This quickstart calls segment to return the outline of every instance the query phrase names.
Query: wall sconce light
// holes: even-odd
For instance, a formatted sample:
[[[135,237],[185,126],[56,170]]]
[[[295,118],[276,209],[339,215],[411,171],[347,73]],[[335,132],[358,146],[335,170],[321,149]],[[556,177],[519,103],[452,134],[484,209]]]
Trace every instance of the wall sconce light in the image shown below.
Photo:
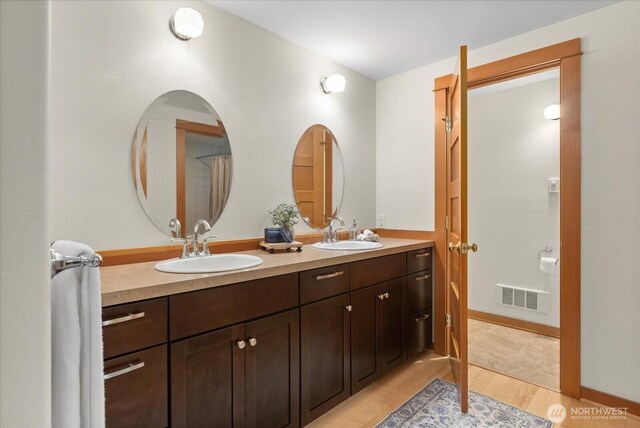
[[[338,93],[344,91],[346,84],[346,80],[344,76],[337,74],[330,75],[332,76],[322,78],[320,83],[322,89],[325,94],[329,94],[334,92]]]
[[[556,120],[560,118],[560,105],[558,104],[551,104],[544,109],[544,117],[549,120]]]
[[[170,29],[176,38],[183,41],[187,41],[193,38],[198,37],[203,33],[204,22],[200,13],[193,9],[189,8],[179,8],[175,13],[173,17],[171,17],[169,23]]]

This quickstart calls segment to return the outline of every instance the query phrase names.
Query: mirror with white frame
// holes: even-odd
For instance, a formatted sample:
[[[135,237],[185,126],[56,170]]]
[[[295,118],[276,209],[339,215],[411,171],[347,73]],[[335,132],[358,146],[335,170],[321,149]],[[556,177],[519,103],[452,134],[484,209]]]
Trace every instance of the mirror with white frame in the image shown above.
[[[344,166],[341,152],[334,134],[325,125],[317,124],[310,127],[304,132],[299,141],[294,156],[292,170],[292,179],[294,196],[300,215],[311,228],[325,228],[328,224],[328,218],[332,218],[338,214],[342,201],[344,189]]]
[[[231,187],[232,171],[232,156],[228,136],[220,117],[209,103],[197,94],[182,89],[165,93],[152,102],[142,116],[133,136],[131,166],[134,186],[141,205],[151,222],[167,235],[172,236],[169,226],[170,219],[177,218],[182,224],[182,237],[198,219],[205,219],[212,225],[219,219],[226,205]]]

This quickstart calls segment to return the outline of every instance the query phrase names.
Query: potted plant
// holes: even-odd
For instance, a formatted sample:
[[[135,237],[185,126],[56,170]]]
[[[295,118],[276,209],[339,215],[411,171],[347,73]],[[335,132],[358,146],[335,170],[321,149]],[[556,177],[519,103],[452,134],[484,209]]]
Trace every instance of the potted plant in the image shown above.
[[[269,228],[265,229],[265,242],[292,242],[294,237],[293,232],[293,226],[298,223],[299,212],[296,206],[292,204],[285,204],[283,203],[278,205],[272,210],[268,211],[271,215],[272,223],[281,227],[277,228]],[[269,229],[278,229],[281,239],[282,240],[276,241],[277,237],[275,230],[269,231]]]

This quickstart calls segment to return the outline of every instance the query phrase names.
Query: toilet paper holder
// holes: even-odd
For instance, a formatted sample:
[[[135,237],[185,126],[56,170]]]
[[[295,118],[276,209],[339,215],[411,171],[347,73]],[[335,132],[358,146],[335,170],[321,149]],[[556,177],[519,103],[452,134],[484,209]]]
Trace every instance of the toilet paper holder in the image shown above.
[[[538,259],[541,260],[542,254],[543,253],[547,254],[551,254],[553,252],[553,248],[549,246],[545,246],[545,248],[541,250],[538,251]],[[555,265],[557,265],[559,261],[559,259],[556,259]]]

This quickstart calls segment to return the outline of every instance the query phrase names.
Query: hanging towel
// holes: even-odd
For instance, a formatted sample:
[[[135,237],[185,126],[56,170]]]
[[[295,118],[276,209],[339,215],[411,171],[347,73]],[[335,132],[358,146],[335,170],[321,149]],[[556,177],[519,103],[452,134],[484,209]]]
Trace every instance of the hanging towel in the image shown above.
[[[102,331],[101,326],[101,302],[99,269],[90,267],[77,267],[62,271],[52,278],[52,426],[56,428],[101,428],[105,426]],[[76,257],[83,253],[94,254],[93,250],[86,245],[70,241],[56,241],[52,248],[61,255]]]
[[[540,262],[540,270],[547,273],[554,273],[557,265],[558,263],[558,259],[556,258],[545,257],[541,257]]]

